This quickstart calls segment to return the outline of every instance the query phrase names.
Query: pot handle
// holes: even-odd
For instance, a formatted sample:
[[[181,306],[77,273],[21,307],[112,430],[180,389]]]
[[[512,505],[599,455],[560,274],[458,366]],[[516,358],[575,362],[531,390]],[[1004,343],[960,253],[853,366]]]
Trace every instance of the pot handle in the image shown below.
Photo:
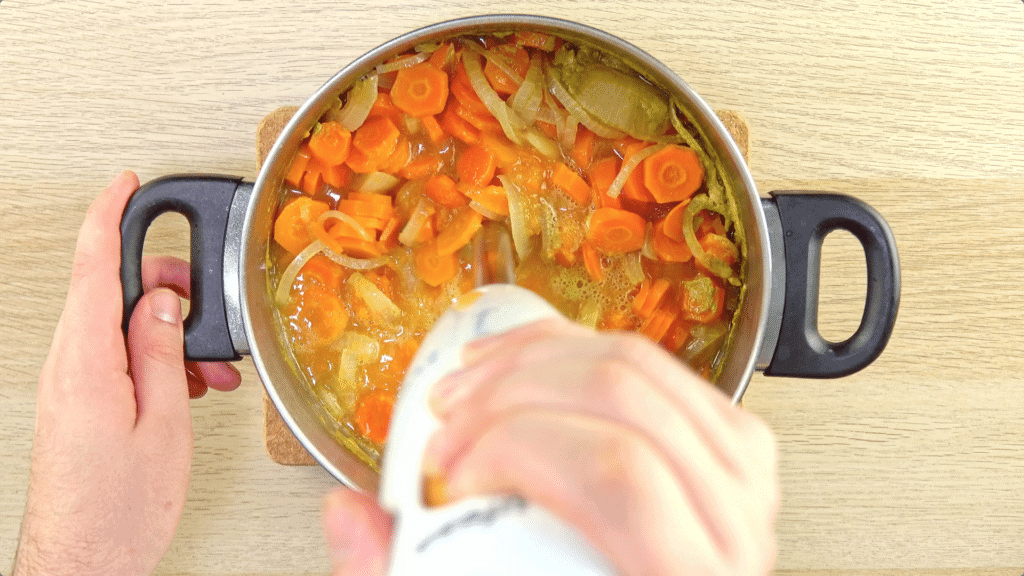
[[[155,218],[166,212],[179,212],[188,220],[190,228],[191,305],[189,314],[184,321],[184,347],[186,359],[200,361],[220,361],[241,359],[232,340],[225,302],[225,245],[229,216],[237,189],[248,186],[238,178],[212,175],[176,175],[158,178],[140,187],[129,200],[121,219],[121,279],[124,303],[122,328],[127,336],[130,317],[143,293],[141,270],[143,248],[147,230]]]
[[[816,192],[774,191],[765,203],[774,202],[780,218],[785,270],[784,302],[778,340],[770,363],[765,370],[765,375],[816,378],[834,378],[849,375],[867,366],[881,354],[888,342],[896,319],[900,296],[900,274],[897,249],[891,229],[879,213],[866,203],[846,195]],[[867,291],[864,311],[858,330],[844,342],[827,342],[818,331],[818,288],[821,247],[826,234],[838,229],[847,230],[859,240],[864,248],[867,267]]]

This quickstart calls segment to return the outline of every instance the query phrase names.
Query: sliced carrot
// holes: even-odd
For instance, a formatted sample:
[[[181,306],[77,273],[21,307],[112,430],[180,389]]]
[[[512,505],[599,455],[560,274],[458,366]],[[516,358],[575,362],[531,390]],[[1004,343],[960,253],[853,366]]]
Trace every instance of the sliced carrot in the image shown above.
[[[655,202],[655,199],[647,189],[642,175],[643,171],[639,169],[634,169],[630,174],[623,186],[621,194],[630,199],[642,202]],[[628,162],[631,157],[638,152],[650,146],[650,142],[645,142],[637,141],[626,146],[624,150],[623,163]]]
[[[669,350],[673,352],[677,352],[689,341],[691,330],[694,324],[692,322],[684,321],[677,317],[675,322],[670,326],[667,334],[662,340],[662,344]]]
[[[361,216],[386,220],[391,217],[394,209],[389,206],[380,203],[357,200],[346,200],[337,201],[337,210],[353,216]]]
[[[550,138],[556,140],[558,139],[558,129],[554,124],[537,120],[535,123],[538,128],[546,135]]]
[[[701,237],[699,242],[704,251],[711,256],[723,261],[731,267],[739,257],[739,251],[735,244],[723,235],[713,233],[709,233]]]
[[[424,153],[407,163],[406,166],[399,171],[398,175],[408,180],[416,180],[423,179],[440,172],[444,164],[444,160],[439,154],[433,153]]]
[[[363,397],[360,401],[353,419],[357,429],[364,437],[377,444],[383,445],[386,441],[395,399],[394,392],[380,390]]]
[[[496,159],[493,153],[486,147],[482,145],[475,145],[467,148],[460,156],[456,164],[456,171],[461,182],[472,184],[483,185],[489,184],[494,178],[496,167]]]
[[[503,129],[500,123],[492,116],[479,114],[474,112],[467,107],[456,103],[453,109],[454,113],[476,129],[481,132],[503,133]]]
[[[300,274],[304,281],[309,281],[331,290],[335,290],[339,287],[345,271],[341,266],[325,256],[318,254],[305,263],[301,269]]]
[[[332,249],[340,253],[356,258],[372,258],[380,256],[382,253],[375,241],[371,241],[345,236],[332,236],[333,242],[329,245]],[[331,230],[334,231],[336,227]]]
[[[285,177],[285,181],[294,187],[299,188],[302,178],[306,171],[307,166],[310,160],[311,153],[307,145],[303,144],[296,153],[288,172]]]
[[[646,277],[640,284],[637,292],[633,297],[631,304],[631,310],[636,314],[639,310],[643,308],[650,293],[651,281]]]
[[[328,167],[336,166],[343,163],[348,157],[352,136],[350,132],[343,127],[338,122],[328,121],[316,125],[308,141],[309,148],[313,155]]]
[[[430,177],[425,181],[423,190],[425,194],[440,205],[452,208],[459,208],[468,204],[468,199],[460,192],[456,188],[456,184],[450,177],[443,175],[435,175]]]
[[[298,197],[283,208],[275,222],[274,235],[274,240],[292,254],[297,254],[313,241],[309,229],[310,223],[314,221],[330,208],[326,203],[312,200],[306,197]]]
[[[443,111],[449,94],[449,76],[428,62],[424,62],[406,68],[400,69],[390,92],[392,101],[396,107],[413,117],[418,118],[424,116],[437,114]]]
[[[397,125],[401,124],[403,119],[403,112],[395,106],[388,92],[379,92],[374,102],[368,115],[368,118],[379,117],[386,117]]]
[[[665,262],[684,262],[689,261],[692,257],[692,253],[685,241],[680,241],[670,238],[665,231],[667,217],[664,219],[660,220],[653,225],[652,247],[659,260]]]
[[[496,166],[502,169],[506,170],[510,169],[523,159],[523,155],[517,150],[507,138],[499,134],[484,133],[480,135],[480,142],[494,155]]]
[[[704,176],[704,169],[695,151],[690,148],[671,144],[643,160],[643,181],[647,189],[656,201],[661,203],[679,201],[690,198],[701,186]]]
[[[427,115],[420,118],[420,120],[424,127],[430,140],[436,144],[442,142],[446,136],[445,132],[434,115]]]
[[[556,50],[556,38],[551,35],[533,31],[517,31],[513,37],[513,41],[518,45],[530,47],[550,52]]]
[[[310,196],[314,196],[320,190],[323,180],[320,172],[312,171],[307,171],[302,178],[300,186],[300,190],[304,193]]]
[[[490,60],[488,59],[483,69],[484,74],[492,88],[500,95],[509,96],[517,91],[521,83],[515,80]],[[510,59],[510,68],[522,77],[526,76],[530,63],[530,55],[524,48],[509,44],[503,44],[491,49],[491,52],[502,58]]]
[[[724,307],[724,288],[709,277],[704,275],[699,275],[692,280],[683,283],[680,301],[683,318],[700,323],[711,323],[719,317]]]
[[[482,224],[482,215],[478,212],[467,207],[460,210],[444,230],[437,235],[437,251],[442,254],[452,254],[470,242]]]
[[[491,114],[477,94],[473,88],[467,72],[461,59],[459,59],[455,67],[450,86],[450,91],[457,101],[474,113],[483,116],[487,116]]]
[[[345,164],[355,173],[362,174],[376,172],[379,166],[378,162],[380,159],[372,158],[360,150],[356,149],[351,149]]]
[[[326,169],[321,173],[324,183],[336,189],[342,189],[348,186],[351,180],[352,170],[345,164],[340,164]]]
[[[484,209],[501,216],[508,216],[509,212],[508,201],[506,192],[504,188],[500,186],[466,186],[460,185],[456,188],[472,201]]]
[[[659,343],[664,338],[672,324],[679,314],[679,310],[673,306],[671,307],[663,307],[653,312],[642,325],[640,331],[654,342]]]
[[[570,156],[580,170],[587,170],[592,162],[593,151],[596,140],[596,135],[584,126],[580,125],[577,130],[576,137]]]
[[[582,254],[585,267],[592,280],[596,282],[603,282],[605,276],[605,272],[602,265],[600,253],[594,248],[590,242],[584,241],[581,247]]]
[[[327,226],[326,235],[331,240],[325,240],[321,234],[316,234],[316,228],[313,229],[315,235],[320,239],[337,251],[341,250],[340,245],[332,244],[335,238],[342,237],[348,237],[363,240],[369,240],[375,236],[373,231],[364,226],[361,230],[357,229],[348,221],[339,220]]]
[[[386,194],[371,193],[365,192],[351,191],[347,193],[346,198],[350,200],[355,200],[379,204],[383,206],[390,207],[393,205],[393,199],[390,195]]]
[[[454,112],[455,105],[450,105],[440,116],[440,123],[445,131],[461,141],[471,145],[479,142],[480,140],[478,131],[464,119]]]
[[[615,208],[599,208],[592,213],[590,220],[588,237],[595,248],[606,254],[620,254],[640,250],[644,245],[646,223],[644,219],[635,213]]]
[[[439,70],[443,70],[447,69],[449,64],[454,60],[454,46],[450,43],[443,43],[433,52],[428,60],[428,62]]]
[[[319,342],[326,343],[334,341],[348,325],[349,319],[349,314],[343,302],[333,291],[308,285],[300,294],[294,318],[299,324],[303,332],[307,333]]]
[[[394,151],[390,156],[385,164],[381,166],[381,171],[391,174],[395,174],[407,165],[411,156],[411,149],[410,144],[404,135],[399,138],[399,139]]]
[[[591,190],[586,181],[564,163],[558,162],[555,166],[552,178],[552,183],[557,187],[567,194],[582,206],[589,206],[591,202]]]
[[[623,330],[631,328],[633,325],[630,316],[618,310],[612,309],[608,309],[602,316],[598,324],[598,328],[605,330]]]
[[[368,118],[355,132],[352,139],[352,145],[369,159],[379,166],[384,164],[395,150],[399,141],[400,131],[389,118],[382,116]]]
[[[436,237],[436,232],[434,224],[435,220],[435,217],[432,213],[424,222],[417,234],[415,238],[415,245],[421,245],[431,241]]]
[[[415,249],[414,259],[417,276],[427,284],[433,286],[439,286],[454,277],[458,271],[458,257],[453,253],[441,254],[438,250],[436,241],[432,241]]]
[[[351,218],[365,228],[369,230],[382,230],[388,221],[384,219],[356,215]]]
[[[713,233],[721,235],[725,235],[725,230],[723,220],[721,215],[708,210],[702,210],[695,219],[696,233],[696,237],[702,237],[709,233]]]
[[[619,170],[619,160],[612,156],[592,163],[588,173],[591,186],[596,194],[596,203],[598,207],[621,208],[621,202],[619,197],[612,198],[607,195],[607,191],[617,175]]]
[[[402,221],[398,216],[392,216],[380,232],[380,237],[378,241],[378,247],[382,253],[387,253],[398,245],[398,235],[401,229]]]
[[[660,278],[652,282],[648,283],[648,287],[644,299],[637,298],[633,304],[633,311],[639,316],[643,318],[649,318],[659,306],[665,298],[670,288],[670,283],[665,278]],[[642,284],[641,290],[644,289]]]
[[[663,220],[664,224],[663,231],[667,237],[675,241],[680,242],[684,242],[683,225],[683,216],[689,201],[683,201],[670,210]]]

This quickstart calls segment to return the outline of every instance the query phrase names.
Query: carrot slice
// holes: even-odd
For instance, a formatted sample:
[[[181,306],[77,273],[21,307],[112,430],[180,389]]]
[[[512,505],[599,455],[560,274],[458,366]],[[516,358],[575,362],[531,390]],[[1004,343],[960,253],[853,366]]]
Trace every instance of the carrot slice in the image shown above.
[[[308,285],[300,294],[294,319],[300,326],[302,331],[310,335],[319,342],[329,343],[337,338],[348,324],[349,320],[349,313],[341,300],[333,291]]]
[[[596,140],[596,135],[584,126],[580,125],[577,130],[576,138],[570,156],[580,170],[587,170],[592,162],[593,151]]]
[[[638,305],[634,304],[633,310],[639,316],[643,318],[649,318],[655,311],[665,298],[671,285],[665,278],[659,278],[650,284],[645,299]]]
[[[557,141],[558,139],[558,132],[557,127],[553,124],[547,122],[539,121],[534,122],[538,128],[546,135],[550,138]]]
[[[393,203],[393,199],[390,195],[386,194],[371,193],[365,192],[351,191],[347,193],[346,198],[350,200],[355,200],[374,203],[378,204],[382,206],[391,207]]]
[[[509,212],[508,201],[506,192],[504,188],[500,186],[470,186],[461,188],[461,184],[456,188],[472,201],[480,205],[483,209],[501,216],[508,216]]]
[[[345,271],[341,266],[325,256],[318,254],[305,263],[301,269],[300,274],[304,282],[310,282],[331,290],[335,290],[339,287]]]
[[[294,200],[284,207],[275,222],[274,235],[275,241],[292,254],[297,254],[313,241],[309,228],[310,223],[314,221],[330,208],[326,203],[313,200],[306,197],[299,197]]]
[[[602,282],[606,276],[601,261],[601,255],[593,246],[590,242],[584,241],[581,246],[583,261],[586,269],[592,280],[596,282]]]
[[[379,230],[383,229],[387,222],[385,219],[363,216],[352,216],[352,219],[365,228],[372,230]]]
[[[400,132],[393,121],[383,116],[368,118],[355,132],[352,138],[352,145],[369,159],[379,165],[385,164],[396,148],[399,140]]]
[[[594,247],[606,254],[619,254],[631,252],[642,249],[644,243],[646,223],[644,219],[635,213],[615,208],[599,208],[592,213],[590,220],[588,237]]]
[[[682,296],[680,300],[682,314],[684,318],[700,323],[711,323],[719,317],[724,307],[724,288],[708,276],[698,275],[695,279],[682,283]]]
[[[596,201],[597,207],[621,208],[621,200],[617,197],[613,198],[607,195],[607,191],[617,175],[619,170],[619,161],[613,156],[592,163],[589,170],[590,183],[597,197]]]
[[[496,167],[496,159],[494,155],[487,147],[480,145],[475,145],[467,148],[458,159],[456,166],[456,171],[460,181],[467,183],[481,185],[489,184],[494,178]]]
[[[430,140],[436,144],[444,140],[446,136],[445,132],[434,115],[427,115],[420,118],[420,120],[424,127]]]
[[[338,164],[338,165],[328,168],[321,173],[324,183],[336,189],[342,189],[348,186],[351,180],[352,171],[346,164]]]
[[[450,105],[440,116],[440,123],[446,132],[465,143],[470,144],[477,144],[480,140],[478,131],[464,119],[454,112],[455,105]]]
[[[433,153],[425,153],[412,160],[403,168],[399,170],[398,175],[408,180],[416,180],[423,179],[440,172],[444,164],[444,160],[439,154]]]
[[[623,330],[631,328],[632,323],[628,315],[618,310],[610,309],[603,314],[598,324],[598,328],[605,330]]]
[[[489,133],[482,133],[480,136],[480,141],[495,157],[496,166],[504,170],[512,169],[524,156],[502,135]]]
[[[536,48],[546,51],[554,51],[557,46],[555,37],[551,35],[532,31],[519,31],[514,34],[513,41],[518,45]]]
[[[401,124],[403,119],[403,112],[395,106],[388,92],[379,92],[374,102],[368,115],[368,118],[379,117],[385,117],[397,125]]]
[[[390,156],[385,164],[381,168],[382,171],[390,174],[394,174],[398,172],[407,165],[411,156],[411,149],[409,141],[402,135],[399,139],[394,151]]]
[[[377,202],[372,202],[357,200],[339,200],[337,203],[337,210],[353,216],[363,216],[382,220],[386,220],[392,216],[393,210],[391,207]]]
[[[647,336],[654,342],[659,343],[667,335],[668,330],[679,314],[679,310],[673,306],[669,307],[663,307],[652,313],[647,319],[641,327],[640,332]]]
[[[363,397],[355,411],[354,420],[357,430],[365,437],[376,444],[384,444],[386,440],[395,399],[394,393],[386,390],[380,390]]]
[[[449,94],[448,75],[428,62],[425,62],[399,70],[390,92],[392,101],[397,108],[416,118],[429,115],[437,114],[443,111]]]
[[[417,276],[430,286],[439,286],[454,277],[458,271],[458,258],[454,253],[442,254],[438,251],[437,242],[432,241],[415,249],[414,259]]]
[[[699,243],[705,252],[711,256],[723,261],[728,265],[731,266],[736,262],[739,256],[739,251],[735,244],[723,235],[713,233],[709,233],[700,238]]]
[[[323,180],[320,172],[316,171],[307,171],[302,178],[300,186],[300,190],[304,193],[310,196],[313,196],[320,190]]]
[[[668,236],[665,230],[667,217],[658,221],[653,225],[652,247],[659,260],[666,262],[684,262],[689,261],[692,257],[692,253],[685,241],[674,240]]]
[[[643,160],[643,181],[647,189],[656,201],[660,203],[687,200],[701,187],[704,176],[704,169],[695,151],[689,148],[671,144]]]
[[[450,43],[443,43],[433,52],[428,60],[429,63],[440,70],[445,70],[454,58],[454,46]]]
[[[491,115],[486,106],[479,97],[474,90],[461,58],[459,58],[450,84],[450,91],[457,101],[474,113],[485,117]]]
[[[708,210],[702,210],[698,216],[700,218],[695,218],[696,234],[699,238],[709,233],[713,233],[721,235],[725,235],[725,230],[723,220],[721,215]]]
[[[296,188],[300,186],[302,178],[306,171],[311,156],[311,152],[306,144],[303,144],[296,153],[288,172],[285,177],[285,181]]]
[[[443,175],[435,175],[428,178],[424,184],[424,194],[425,194],[440,205],[452,208],[458,208],[468,204],[467,198],[460,192],[456,188],[455,182],[450,177]]]
[[[459,104],[456,104],[453,109],[454,113],[463,119],[469,124],[481,132],[503,133],[503,129],[501,125],[493,116],[478,114],[470,110],[469,108]]]
[[[374,258],[382,254],[376,242],[342,235],[336,235],[333,234],[338,227],[336,226],[331,228],[331,243],[325,242],[334,251],[356,258]]]
[[[352,136],[350,132],[341,126],[338,122],[328,121],[316,125],[308,141],[309,148],[313,155],[327,167],[332,167],[343,163],[348,157]]]
[[[394,216],[385,224],[380,233],[380,237],[378,241],[378,247],[382,253],[387,253],[398,245],[398,235],[401,229],[402,221],[398,216]]]
[[[684,346],[690,339],[690,333],[694,323],[681,320],[677,317],[675,322],[670,326],[667,334],[662,340],[663,345],[672,352],[676,352]]]
[[[655,202],[655,199],[647,189],[644,183],[641,170],[634,169],[630,174],[622,188],[622,195],[633,200],[644,202]],[[629,144],[625,147],[624,152],[623,163],[628,162],[631,157],[638,152],[650,146],[650,143],[637,141]]]
[[[517,91],[521,83],[512,78],[489,59],[482,70],[492,88],[500,95],[509,96]],[[524,48],[509,44],[504,44],[495,47],[491,51],[500,57],[511,58],[511,68],[521,77],[526,76],[530,63],[530,55]]]
[[[591,202],[591,191],[585,180],[581,177],[573,170],[563,163],[559,162],[555,167],[552,178],[552,183],[572,198],[579,204],[583,206],[589,206]]]
[[[376,172],[378,169],[378,159],[372,158],[367,155],[360,150],[356,149],[351,149],[345,164],[355,173],[362,174]]]
[[[683,227],[683,216],[689,201],[683,201],[670,210],[663,220],[663,231],[666,236],[672,240],[679,242],[684,242]]]
[[[452,254],[470,242],[482,224],[482,215],[478,212],[467,207],[461,209],[448,225],[437,237],[437,251],[442,254]]]

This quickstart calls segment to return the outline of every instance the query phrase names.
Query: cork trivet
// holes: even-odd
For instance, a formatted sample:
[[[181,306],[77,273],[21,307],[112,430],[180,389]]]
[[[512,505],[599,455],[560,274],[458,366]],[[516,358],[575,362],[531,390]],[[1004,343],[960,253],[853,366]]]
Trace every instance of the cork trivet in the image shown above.
[[[273,404],[264,393],[264,442],[267,451],[273,461],[283,465],[312,465],[316,462],[290,431]],[[272,146],[298,108],[290,106],[278,108],[262,120],[257,131],[256,148],[259,165],[262,166]],[[748,160],[749,144],[749,130],[746,121],[737,111],[719,109],[716,113],[732,136],[745,160]]]

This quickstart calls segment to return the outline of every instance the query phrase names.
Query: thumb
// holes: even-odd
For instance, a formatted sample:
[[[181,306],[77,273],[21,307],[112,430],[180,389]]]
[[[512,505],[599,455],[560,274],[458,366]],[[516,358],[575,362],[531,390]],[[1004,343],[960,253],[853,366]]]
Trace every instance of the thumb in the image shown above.
[[[334,576],[384,576],[386,572],[388,553],[391,544],[392,519],[372,497],[341,487],[329,494],[324,500],[323,523]]]
[[[160,288],[145,294],[135,309],[129,325],[128,344],[130,372],[135,383],[137,407],[137,426],[145,426],[149,420],[161,426],[181,427],[183,422],[190,426],[189,394],[184,363],[182,316],[179,297],[169,289]]]

